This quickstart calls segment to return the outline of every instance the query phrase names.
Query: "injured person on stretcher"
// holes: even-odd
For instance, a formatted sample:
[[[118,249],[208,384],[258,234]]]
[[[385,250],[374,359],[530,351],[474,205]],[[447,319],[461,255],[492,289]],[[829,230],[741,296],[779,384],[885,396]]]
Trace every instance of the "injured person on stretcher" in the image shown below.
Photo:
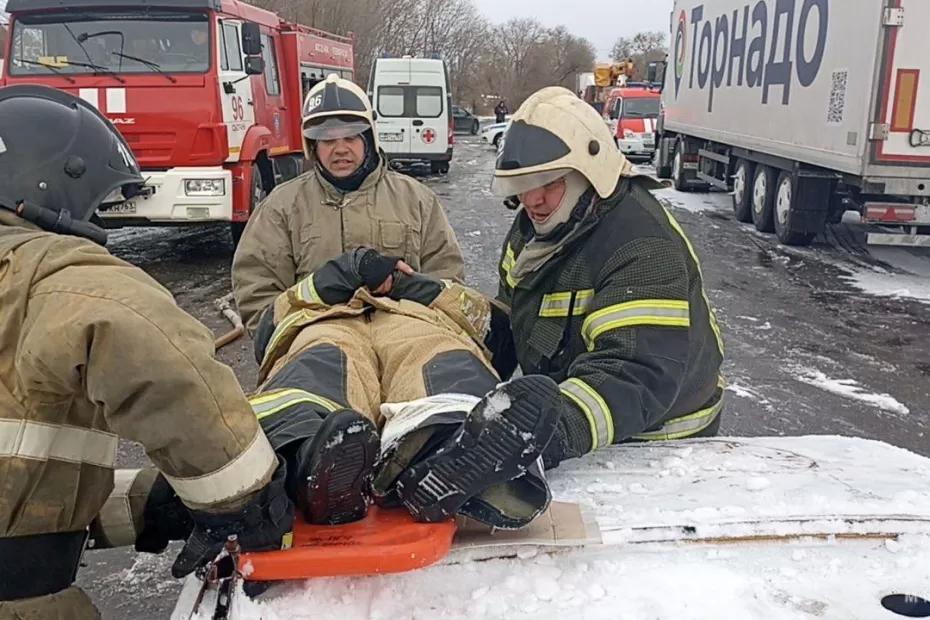
[[[343,524],[363,518],[372,500],[383,506],[405,506],[417,521],[435,522],[460,513],[496,528],[516,529],[528,524],[549,505],[550,495],[539,460],[558,423],[558,386],[545,376],[522,377],[501,384],[485,343],[493,320],[506,320],[485,297],[459,284],[418,276],[400,259],[384,256],[369,247],[345,252],[279,295],[254,332],[256,356],[260,363],[259,388],[250,402],[275,451],[287,462],[287,490],[309,524]]]

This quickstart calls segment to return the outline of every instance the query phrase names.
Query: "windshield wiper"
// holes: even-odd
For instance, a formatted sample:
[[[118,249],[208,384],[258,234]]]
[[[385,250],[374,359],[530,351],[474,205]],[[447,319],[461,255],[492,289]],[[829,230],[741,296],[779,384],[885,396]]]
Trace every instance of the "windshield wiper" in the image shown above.
[[[75,66],[89,68],[93,70],[95,74],[100,74],[109,75],[121,83],[125,83],[127,81],[113,70],[101,65],[92,62],[90,63],[68,60],[67,63]]]
[[[64,78],[73,84],[77,81],[72,77],[64,72],[61,68],[44,63],[31,60],[29,59],[21,58],[19,59],[11,59],[15,62],[25,63],[26,64],[45,68]]]
[[[159,64],[149,60],[120,52],[114,51],[111,54],[121,58],[135,61],[145,65],[167,78],[171,83],[176,83],[177,79],[166,72],[162,69]]]

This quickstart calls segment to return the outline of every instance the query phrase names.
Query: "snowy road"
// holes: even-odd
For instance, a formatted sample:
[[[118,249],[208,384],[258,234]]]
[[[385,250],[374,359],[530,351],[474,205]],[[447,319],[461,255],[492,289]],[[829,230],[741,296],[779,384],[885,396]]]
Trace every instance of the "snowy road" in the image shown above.
[[[667,189],[658,194],[686,230],[702,259],[708,293],[716,308],[727,345],[726,374],[730,383],[722,430],[725,434],[747,436],[772,435],[836,434],[875,438],[930,456],[930,318],[930,252],[865,248],[858,226],[837,225],[811,247],[803,249],[780,247],[774,239],[734,220],[727,194],[683,194]],[[220,333],[230,328],[213,308],[212,300],[228,291],[231,253],[224,228],[146,229],[119,231],[110,236],[112,252],[140,266],[172,290],[182,306]],[[425,180],[442,198],[466,256],[469,282],[487,293],[494,292],[499,246],[513,216],[487,191],[495,154],[471,137],[461,137],[449,176]],[[88,553],[79,580],[103,609],[105,618],[167,618],[179,587],[168,574],[173,553],[160,557],[138,556],[119,550]],[[233,367],[246,389],[254,387],[255,369],[248,343],[240,342],[223,349],[220,358]],[[139,447],[126,444],[121,449],[121,465],[130,466],[145,462]]]

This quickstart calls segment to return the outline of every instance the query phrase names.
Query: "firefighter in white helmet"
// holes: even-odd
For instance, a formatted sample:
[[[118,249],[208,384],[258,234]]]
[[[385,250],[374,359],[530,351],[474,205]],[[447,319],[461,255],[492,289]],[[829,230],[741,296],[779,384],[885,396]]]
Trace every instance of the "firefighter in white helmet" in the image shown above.
[[[678,223],[649,191],[659,185],[649,177],[639,176],[614,145],[608,130],[595,111],[565,88],[549,87],[536,92],[516,111],[497,162],[491,189],[519,211],[504,243],[499,268],[499,303],[512,310],[508,321],[494,321],[487,338],[501,376],[508,377],[518,362],[526,376],[543,375],[559,383],[559,429],[544,455],[547,467],[619,442],[676,439],[717,434],[723,402],[723,383],[720,372],[724,348],[715,316],[704,290],[698,257]]]
[[[461,292],[462,260],[455,238],[435,195],[418,182],[385,169],[367,96],[351,82],[332,76],[309,91],[304,108],[305,150],[314,170],[276,189],[257,211],[247,227],[234,260],[233,279],[240,309],[254,331],[257,361],[261,362],[259,391],[251,401],[274,448],[290,462],[297,476],[290,488],[306,520],[339,524],[365,516],[370,498],[369,482],[374,478],[374,498],[385,504],[403,503],[419,520],[440,520],[460,512],[502,528],[527,524],[549,502],[549,491],[542,477],[529,475],[554,430],[557,412],[544,404],[557,396],[557,386],[545,377],[516,381],[501,387],[482,341],[473,337],[473,324],[491,318],[488,309],[475,313]],[[318,458],[319,434],[327,429],[346,429],[338,457],[322,469],[331,473],[321,479],[302,475]],[[447,294],[429,304],[410,303],[422,280],[409,276],[412,266],[448,283]],[[304,499],[321,485],[340,501],[323,509]],[[386,296],[391,292],[408,294],[406,302]],[[522,407],[530,405],[533,415],[524,416]]]

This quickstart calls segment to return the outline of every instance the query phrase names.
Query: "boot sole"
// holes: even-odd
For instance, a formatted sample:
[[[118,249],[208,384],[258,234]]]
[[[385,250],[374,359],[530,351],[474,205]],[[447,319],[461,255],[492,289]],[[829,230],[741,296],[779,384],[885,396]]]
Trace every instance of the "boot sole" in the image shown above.
[[[417,520],[429,522],[441,521],[452,517],[466,501],[494,485],[514,479],[526,471],[527,467],[539,458],[555,431],[558,420],[559,387],[547,377],[531,376],[516,379],[487,395],[473,410],[456,436],[435,454],[408,470],[397,483],[405,504]]]
[[[372,423],[356,414],[348,415],[344,412],[335,412],[327,418],[310,448],[312,454],[309,473],[301,490],[305,497],[301,500],[304,518],[310,524],[335,525],[356,521],[366,516],[370,495],[370,486],[374,465],[380,445],[378,434]]]

